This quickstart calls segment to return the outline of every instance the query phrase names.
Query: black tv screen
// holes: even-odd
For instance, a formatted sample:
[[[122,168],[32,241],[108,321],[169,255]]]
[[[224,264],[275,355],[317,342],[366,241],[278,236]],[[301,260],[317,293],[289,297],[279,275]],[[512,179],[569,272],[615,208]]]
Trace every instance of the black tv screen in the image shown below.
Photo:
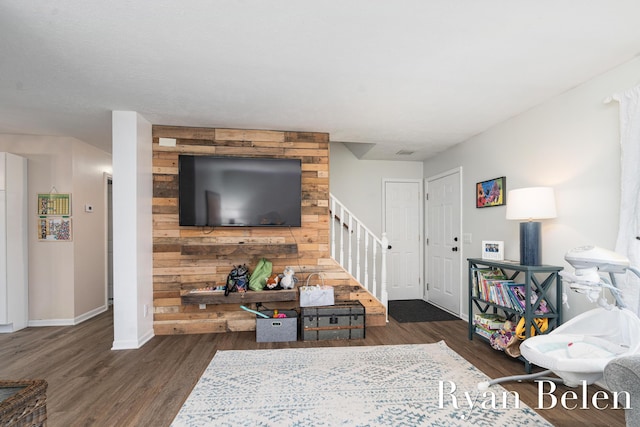
[[[181,226],[284,226],[301,227],[301,161],[297,159],[279,159],[223,157],[179,155],[179,222]]]

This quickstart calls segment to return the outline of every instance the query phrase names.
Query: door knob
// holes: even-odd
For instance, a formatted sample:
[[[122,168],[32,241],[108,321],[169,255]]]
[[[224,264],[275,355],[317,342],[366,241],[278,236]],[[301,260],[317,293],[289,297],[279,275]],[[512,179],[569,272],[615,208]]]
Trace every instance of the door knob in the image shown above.
[[[458,241],[458,238],[456,237],[455,236],[453,240],[456,242]]]
[[[453,246],[452,251],[457,252],[458,251],[458,247],[454,247]]]

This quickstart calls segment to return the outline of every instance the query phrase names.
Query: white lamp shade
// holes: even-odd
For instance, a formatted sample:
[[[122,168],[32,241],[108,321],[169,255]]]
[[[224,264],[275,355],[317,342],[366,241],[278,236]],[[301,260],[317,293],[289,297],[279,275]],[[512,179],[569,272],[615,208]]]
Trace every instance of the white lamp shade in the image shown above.
[[[552,187],[531,187],[512,190],[508,191],[507,200],[506,219],[519,220],[548,219],[556,217],[556,209],[554,191]]]

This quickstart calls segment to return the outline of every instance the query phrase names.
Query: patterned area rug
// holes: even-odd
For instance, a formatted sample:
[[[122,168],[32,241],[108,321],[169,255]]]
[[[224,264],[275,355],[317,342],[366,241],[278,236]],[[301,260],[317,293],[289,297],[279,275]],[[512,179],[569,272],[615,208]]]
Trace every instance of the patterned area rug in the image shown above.
[[[329,426],[510,426],[552,426],[548,422],[498,384],[487,391],[477,392],[477,384],[489,378],[449,348],[442,341],[436,344],[340,347],[238,351],[218,351],[173,421],[172,426]]]

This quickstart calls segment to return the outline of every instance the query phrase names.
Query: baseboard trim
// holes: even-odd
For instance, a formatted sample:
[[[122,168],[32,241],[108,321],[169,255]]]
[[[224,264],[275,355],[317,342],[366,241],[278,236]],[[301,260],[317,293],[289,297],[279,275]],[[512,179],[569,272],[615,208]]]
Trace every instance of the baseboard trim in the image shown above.
[[[140,344],[140,348],[141,347],[149,341],[155,336],[154,331],[155,330],[151,329],[139,340]]]
[[[140,348],[155,336],[152,329],[144,335],[137,340],[127,340],[115,341],[113,342],[111,350],[123,350],[138,349]]]
[[[7,324],[0,325],[0,333],[12,333],[25,328],[28,326],[24,323],[20,324],[9,323]]]
[[[36,327],[59,326],[73,326],[83,322],[100,314],[108,310],[108,306],[104,305],[74,318],[72,319],[51,319],[29,320],[28,327]]]
[[[97,308],[77,317],[74,320],[74,324],[78,324],[98,315],[107,311],[108,309],[108,305],[104,305],[102,306]]]
[[[74,324],[73,319],[43,319],[41,320],[31,320],[27,323],[29,327],[38,327],[59,326],[73,326]]]

